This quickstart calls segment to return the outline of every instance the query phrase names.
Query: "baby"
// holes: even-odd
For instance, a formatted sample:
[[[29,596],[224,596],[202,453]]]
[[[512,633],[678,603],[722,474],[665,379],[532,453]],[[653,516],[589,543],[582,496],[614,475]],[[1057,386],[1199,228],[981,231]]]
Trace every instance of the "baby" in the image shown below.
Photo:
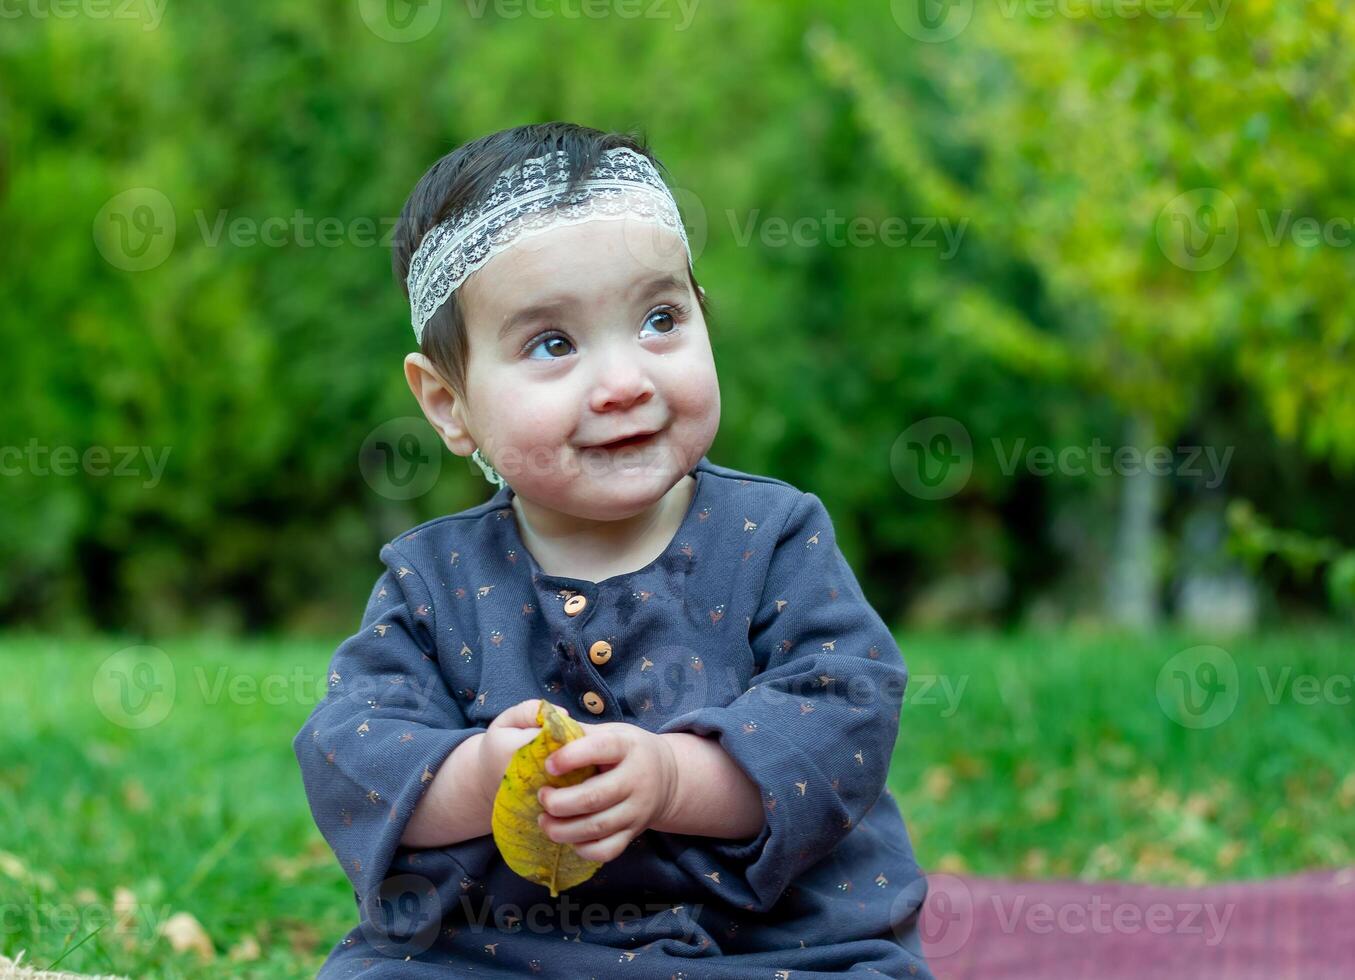
[[[891,977],[929,977],[916,925],[927,887],[887,781],[907,676],[900,650],[844,560],[822,501],[784,481],[719,466],[705,456],[718,429],[720,401],[703,288],[695,281],[685,226],[651,153],[634,137],[555,122],[500,131],[457,148],[425,172],[404,206],[396,236],[393,267],[408,296],[419,352],[407,355],[404,374],[425,415],[453,453],[472,457],[497,489],[488,502],[416,526],[388,542],[360,629],[340,645],[330,664],[329,689],[293,742],[314,818],[354,887],[361,922],[331,951],[320,977],[516,976],[795,980],[861,970]],[[492,801],[515,749],[532,740],[542,697],[569,713],[586,733],[549,756],[553,774],[593,765],[597,773],[573,786],[543,788],[541,830],[603,867],[557,897],[507,868],[491,835]]]

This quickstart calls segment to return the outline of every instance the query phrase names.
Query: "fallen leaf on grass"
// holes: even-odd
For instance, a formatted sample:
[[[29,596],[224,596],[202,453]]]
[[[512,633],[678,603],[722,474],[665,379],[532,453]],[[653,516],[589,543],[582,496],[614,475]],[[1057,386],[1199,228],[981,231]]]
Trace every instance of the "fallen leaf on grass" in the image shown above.
[[[202,925],[191,913],[179,912],[170,917],[160,928],[159,932],[176,952],[193,952],[206,962],[215,958],[216,952],[210,939]]]
[[[251,962],[259,960],[262,956],[262,949],[257,939],[252,935],[246,934],[229,951],[228,958],[235,962]]]

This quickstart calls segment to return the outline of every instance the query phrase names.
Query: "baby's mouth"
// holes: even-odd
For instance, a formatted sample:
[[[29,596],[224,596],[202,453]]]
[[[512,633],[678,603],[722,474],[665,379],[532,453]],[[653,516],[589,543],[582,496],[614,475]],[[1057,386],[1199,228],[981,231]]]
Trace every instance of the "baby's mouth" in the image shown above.
[[[637,436],[607,444],[603,448],[611,450],[629,448],[642,445],[654,437],[655,433]]]
[[[652,433],[639,435],[609,443],[597,445],[589,448],[603,450],[608,452],[645,446],[657,438],[662,430]]]

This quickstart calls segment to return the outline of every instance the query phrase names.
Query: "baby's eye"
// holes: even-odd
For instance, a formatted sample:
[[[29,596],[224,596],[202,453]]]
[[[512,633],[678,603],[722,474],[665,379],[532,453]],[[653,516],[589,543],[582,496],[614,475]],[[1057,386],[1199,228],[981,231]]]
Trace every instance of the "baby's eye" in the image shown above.
[[[572,352],[574,348],[566,336],[556,331],[549,331],[539,335],[528,342],[522,351],[531,359],[558,359]],[[686,308],[678,305],[671,305],[653,311],[645,319],[646,327],[656,321],[660,323],[667,322],[667,328],[658,331],[660,336],[670,335],[680,328],[678,323],[686,317]],[[539,350],[547,350],[546,357],[532,357]]]
[[[550,332],[541,335],[529,342],[525,350],[529,357],[538,349],[547,349],[551,351],[545,358],[534,358],[538,359],[556,359],[569,353],[573,346],[564,335],[557,332]]]
[[[669,306],[653,311],[646,319],[646,325],[657,320],[661,322],[665,320],[669,323],[668,329],[660,331],[661,335],[670,334],[678,329],[679,322],[683,317],[685,312],[684,308],[676,306]]]

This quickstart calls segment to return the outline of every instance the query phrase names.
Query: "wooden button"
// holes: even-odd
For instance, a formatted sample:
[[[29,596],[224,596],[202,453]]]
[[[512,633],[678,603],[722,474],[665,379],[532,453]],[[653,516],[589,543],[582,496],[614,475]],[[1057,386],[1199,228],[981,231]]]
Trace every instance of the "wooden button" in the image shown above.
[[[570,617],[578,615],[587,605],[587,598],[581,594],[574,594],[567,599],[564,605],[564,610]]]
[[[612,647],[606,640],[598,640],[589,648],[589,655],[592,662],[596,665],[604,665],[609,661],[612,655]]]
[[[605,705],[602,698],[595,691],[588,691],[582,697],[582,701],[586,709],[590,712],[596,715],[601,713],[605,710]]]

